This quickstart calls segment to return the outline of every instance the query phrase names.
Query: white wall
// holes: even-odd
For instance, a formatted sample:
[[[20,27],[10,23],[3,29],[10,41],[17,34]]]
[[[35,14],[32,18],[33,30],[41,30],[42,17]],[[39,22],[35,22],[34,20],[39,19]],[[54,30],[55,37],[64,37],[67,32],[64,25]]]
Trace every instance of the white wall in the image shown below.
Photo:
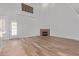
[[[20,7],[22,6],[19,4],[0,4],[0,15],[3,16],[7,16],[6,27],[6,32],[4,36],[4,38],[13,38],[15,37],[12,37],[11,32],[11,23],[12,21],[16,21],[18,24],[18,33],[16,37],[24,37],[35,36],[39,35],[39,32],[40,28],[50,28],[51,32],[51,35],[54,36],[64,37],[66,38],[77,39],[78,41],[79,35],[79,27],[78,29],[79,22],[79,18],[72,8],[71,9],[72,5],[74,6],[74,4],[71,5],[61,4],[48,4],[48,5],[47,7],[43,7],[42,4],[27,4],[33,6],[34,8],[34,14],[31,14],[26,12],[26,13],[21,11]]]
[[[0,4],[0,8],[1,6],[0,11],[0,16],[6,16],[6,33],[4,34],[4,38],[8,39],[6,38],[12,38],[23,37],[36,36],[37,33],[35,32],[37,29],[36,30],[37,26],[37,18],[34,16],[35,14],[36,13],[32,14],[26,12],[22,12],[21,9],[21,4]],[[17,36],[12,36],[11,33],[11,22],[17,22],[18,25],[16,26],[18,26],[17,31],[18,29]],[[35,12],[35,9],[34,10]]]
[[[75,5],[76,4],[68,5],[62,4],[58,4],[50,5],[49,3],[49,5],[45,11],[43,11],[41,22],[42,24],[41,25],[42,27],[46,27],[49,28],[50,27],[52,37],[53,36],[57,36],[67,38],[79,40],[78,37],[79,39],[79,17],[74,11],[71,7],[72,7],[72,5],[75,7]],[[79,5],[76,5],[77,6],[79,6]]]

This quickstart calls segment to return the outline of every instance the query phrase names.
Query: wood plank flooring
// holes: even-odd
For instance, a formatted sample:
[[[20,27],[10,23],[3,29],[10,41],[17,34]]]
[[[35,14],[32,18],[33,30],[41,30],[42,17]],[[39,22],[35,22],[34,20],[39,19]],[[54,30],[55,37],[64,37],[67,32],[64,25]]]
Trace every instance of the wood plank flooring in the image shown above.
[[[51,36],[49,37],[36,36],[34,37],[25,38],[21,39],[22,38],[18,39],[10,40],[6,41],[6,43],[4,47],[0,50],[0,55],[3,56],[79,56],[79,41],[74,40],[70,39],[68,39],[56,37]]]

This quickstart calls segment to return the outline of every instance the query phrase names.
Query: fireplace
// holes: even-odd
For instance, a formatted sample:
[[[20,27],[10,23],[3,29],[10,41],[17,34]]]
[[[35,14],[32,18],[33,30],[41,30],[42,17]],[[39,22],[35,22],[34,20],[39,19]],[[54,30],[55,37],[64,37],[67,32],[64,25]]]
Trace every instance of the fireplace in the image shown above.
[[[40,29],[40,36],[50,36],[50,29]]]

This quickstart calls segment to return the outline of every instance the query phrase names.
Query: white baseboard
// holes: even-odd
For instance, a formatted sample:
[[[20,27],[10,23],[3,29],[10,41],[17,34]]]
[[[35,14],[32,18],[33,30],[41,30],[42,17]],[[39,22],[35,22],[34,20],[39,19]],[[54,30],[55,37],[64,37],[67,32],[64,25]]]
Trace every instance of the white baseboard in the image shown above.
[[[51,35],[54,36],[64,38],[71,39],[79,41],[79,38],[77,37],[68,36],[60,35]]]
[[[64,38],[71,39],[79,41],[79,38],[77,37],[70,36],[60,35],[54,34],[50,36],[54,36]],[[38,35],[31,35],[27,36],[20,36],[15,38],[18,38],[29,37],[36,36],[40,36]],[[15,37],[11,38],[13,37],[9,38],[6,38],[6,40],[13,39]],[[3,40],[4,40],[4,39],[3,38]]]

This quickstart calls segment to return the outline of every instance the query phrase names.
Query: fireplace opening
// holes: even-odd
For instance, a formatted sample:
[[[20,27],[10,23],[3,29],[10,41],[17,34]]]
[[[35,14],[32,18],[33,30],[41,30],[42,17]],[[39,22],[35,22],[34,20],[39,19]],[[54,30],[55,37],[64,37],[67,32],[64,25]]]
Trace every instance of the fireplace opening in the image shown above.
[[[50,36],[50,29],[40,29],[40,36]]]
[[[48,36],[48,32],[42,32],[42,36]]]

